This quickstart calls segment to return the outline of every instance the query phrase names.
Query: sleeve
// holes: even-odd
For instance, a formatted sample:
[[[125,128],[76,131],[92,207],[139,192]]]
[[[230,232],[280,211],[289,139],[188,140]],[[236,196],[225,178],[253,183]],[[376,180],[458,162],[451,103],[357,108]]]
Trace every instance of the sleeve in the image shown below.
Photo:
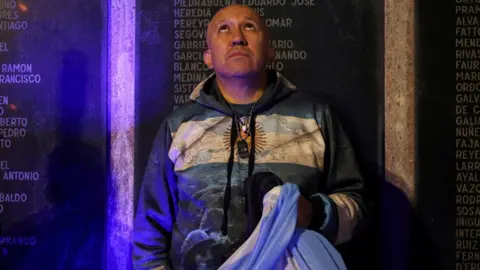
[[[174,165],[168,156],[168,151],[172,140],[172,136],[167,123],[163,123],[154,141],[148,162],[140,191],[139,198],[132,236],[133,238],[133,261],[134,269],[171,269],[171,264],[169,260],[169,250],[171,246],[171,235],[175,217],[178,210],[177,206],[178,196],[176,185],[176,177],[174,171]]]
[[[324,170],[320,180],[323,184],[323,192],[312,195],[309,199],[314,210],[312,219],[311,228],[321,233],[334,244],[340,244],[349,241],[352,237],[355,231],[365,219],[367,212],[366,192],[363,178],[359,170],[356,160],[354,151],[346,134],[338,121],[332,114],[329,108],[325,107],[317,116],[325,141],[326,148],[324,159]],[[320,212],[316,209],[324,209]]]

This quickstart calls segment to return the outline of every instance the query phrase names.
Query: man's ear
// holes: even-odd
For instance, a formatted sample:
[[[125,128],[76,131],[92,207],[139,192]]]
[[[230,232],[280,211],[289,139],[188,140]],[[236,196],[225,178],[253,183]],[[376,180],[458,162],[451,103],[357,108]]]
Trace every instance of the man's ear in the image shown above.
[[[205,65],[207,65],[208,68],[211,69],[213,68],[212,59],[211,51],[208,48],[203,54],[203,58]]]
[[[276,55],[276,51],[274,47],[270,46],[268,48],[268,59],[269,61],[273,61]]]

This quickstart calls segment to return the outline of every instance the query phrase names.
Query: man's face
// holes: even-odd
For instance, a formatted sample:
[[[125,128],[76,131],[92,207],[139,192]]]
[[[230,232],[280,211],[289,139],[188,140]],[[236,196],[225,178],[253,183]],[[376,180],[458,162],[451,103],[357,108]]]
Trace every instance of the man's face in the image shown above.
[[[230,6],[220,11],[215,15],[210,24],[207,33],[207,41],[209,49],[204,54],[204,61],[207,66],[214,69],[216,73],[225,76],[241,77],[259,73],[263,71],[273,53],[270,51],[265,26],[263,22],[255,11],[247,7],[241,6]]]

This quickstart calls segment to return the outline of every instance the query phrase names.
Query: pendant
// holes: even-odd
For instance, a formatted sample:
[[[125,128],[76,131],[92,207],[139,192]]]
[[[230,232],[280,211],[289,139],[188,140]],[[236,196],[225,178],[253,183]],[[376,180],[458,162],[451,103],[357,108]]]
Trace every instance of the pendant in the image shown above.
[[[244,140],[241,140],[237,142],[238,153],[239,153],[240,158],[245,159],[249,157],[248,143]]]

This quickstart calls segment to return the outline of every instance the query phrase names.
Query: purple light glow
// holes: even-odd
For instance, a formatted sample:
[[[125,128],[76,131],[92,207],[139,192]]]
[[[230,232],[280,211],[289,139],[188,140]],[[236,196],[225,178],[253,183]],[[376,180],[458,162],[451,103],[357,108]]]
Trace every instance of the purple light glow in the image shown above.
[[[131,269],[131,255],[130,236],[133,225],[134,175],[134,134],[135,112],[135,40],[136,18],[136,0],[111,0],[108,4],[108,57],[108,75],[110,132],[110,158],[111,180],[108,195],[108,217],[106,247],[106,269],[110,270],[117,269]]]

